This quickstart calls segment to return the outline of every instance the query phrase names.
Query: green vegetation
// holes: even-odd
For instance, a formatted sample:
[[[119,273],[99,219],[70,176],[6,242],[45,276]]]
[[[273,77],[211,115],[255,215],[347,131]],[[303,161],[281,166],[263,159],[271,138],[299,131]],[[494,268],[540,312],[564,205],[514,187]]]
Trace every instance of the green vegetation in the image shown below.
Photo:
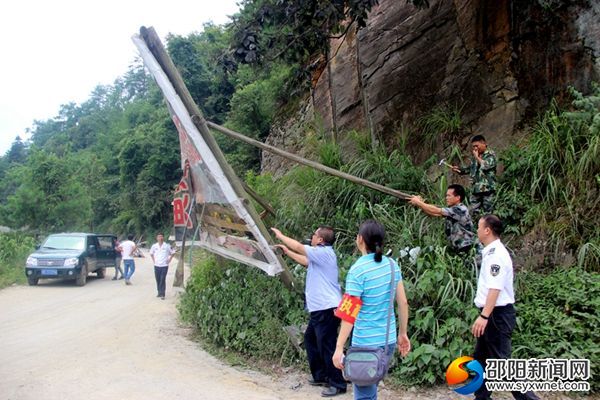
[[[233,130],[243,132],[248,136],[263,141],[268,136],[272,121],[276,114],[279,105],[283,103],[288,90],[286,83],[292,74],[293,67],[282,64],[274,64],[260,72],[258,79],[254,71],[250,67],[243,65],[238,69],[236,77],[236,90],[231,99],[230,104],[231,108],[225,126]],[[230,139],[218,133],[217,141],[225,153],[228,161],[239,175],[243,176],[247,170],[258,171],[260,167],[260,149]]]
[[[591,366],[599,366],[600,360],[600,274],[584,271],[579,268],[557,269],[546,275],[534,272],[529,272],[518,276],[516,289],[519,296],[518,313],[518,327],[519,335],[514,339],[514,358],[555,358],[590,359]],[[600,381],[596,375],[593,382],[596,392],[600,387]]]
[[[429,113],[420,118],[417,122],[422,136],[425,142],[433,149],[436,143],[453,143],[465,136],[463,130],[464,128],[461,113],[461,109],[456,107],[438,106]]]
[[[351,20],[350,26],[356,22],[359,26],[364,26],[368,11],[377,4],[378,0],[364,0],[342,1],[294,0],[283,3],[275,0],[268,0],[250,1],[246,0],[243,4],[243,12],[234,17],[234,55],[241,63],[252,63],[267,64],[276,59],[283,59],[292,63],[298,62],[306,64],[310,57],[325,53],[327,49],[327,39],[345,29],[347,21]]]
[[[598,227],[600,223],[600,129],[600,86],[594,84],[594,92],[587,97],[571,89],[574,100],[570,110],[562,111],[554,104],[534,128],[530,137],[523,143],[504,152],[501,158],[506,168],[501,178],[497,211],[498,215],[510,225],[510,230],[517,235],[523,235],[534,230],[541,239],[547,241],[556,252],[571,252],[577,257],[579,266],[600,273],[600,231]],[[546,260],[552,268],[552,257]]]
[[[195,268],[192,276],[186,286],[186,292],[179,306],[184,319],[194,324],[200,336],[216,345],[242,354],[248,357],[261,358],[277,358],[294,354],[293,349],[283,328],[288,325],[301,323],[303,317],[302,298],[288,291],[278,279],[270,278],[258,270],[237,264],[218,265],[212,257],[208,257]]]
[[[448,255],[445,248],[437,246],[420,254],[414,265],[405,257],[402,267],[408,299],[411,309],[410,335],[413,349],[391,374],[394,382],[411,385],[430,384],[443,381],[446,366],[454,359],[461,355],[472,354],[474,341],[469,333],[471,325],[477,316],[477,311],[471,304],[476,288],[476,271],[472,262],[465,263],[462,259]]]
[[[15,283],[24,283],[26,280],[24,270],[26,257],[34,250],[35,243],[32,237],[16,233],[0,233],[0,289]]]

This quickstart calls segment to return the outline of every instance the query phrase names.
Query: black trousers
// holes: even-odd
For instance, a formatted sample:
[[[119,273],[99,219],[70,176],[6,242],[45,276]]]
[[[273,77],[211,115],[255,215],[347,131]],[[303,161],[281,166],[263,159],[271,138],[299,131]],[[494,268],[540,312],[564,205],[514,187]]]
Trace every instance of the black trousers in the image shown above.
[[[166,278],[168,270],[168,266],[163,267],[159,267],[155,266],[154,269],[158,295],[163,297],[165,296],[166,282]]]
[[[512,350],[511,335],[516,323],[516,313],[513,305],[511,304],[505,306],[495,307],[490,316],[483,335],[477,338],[474,357],[486,370],[486,361],[488,358],[497,359],[506,359],[510,358]],[[520,400],[540,400],[533,392],[520,393],[522,392],[511,392],[514,398]],[[491,393],[486,389],[485,382],[475,393],[475,399],[479,399],[484,400],[491,399]]]
[[[335,351],[338,330],[341,320],[334,316],[334,312],[335,308],[325,310],[311,312],[309,322],[304,337],[304,342],[310,370],[315,381],[328,382],[330,386],[345,390],[347,386],[342,374],[341,370],[337,369],[333,364],[332,358]]]

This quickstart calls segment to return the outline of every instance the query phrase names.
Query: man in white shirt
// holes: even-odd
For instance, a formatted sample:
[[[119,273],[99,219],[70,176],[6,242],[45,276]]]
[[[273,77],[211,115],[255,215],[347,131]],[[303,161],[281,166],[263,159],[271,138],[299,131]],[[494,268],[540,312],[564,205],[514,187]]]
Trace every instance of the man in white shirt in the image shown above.
[[[164,242],[164,237],[162,233],[158,233],[157,238],[157,243],[153,244],[150,250],[150,254],[154,263],[155,277],[157,285],[157,296],[163,300],[165,299],[166,282],[166,278],[168,270],[168,266],[173,257],[175,250],[173,250],[169,244]]]
[[[131,285],[131,277],[135,271],[135,263],[133,257],[134,254],[137,249],[136,245],[133,241],[134,236],[130,233],[127,237],[127,240],[121,242],[117,250],[121,252],[122,257],[124,265],[125,283],[127,285]]]
[[[472,326],[472,333],[477,339],[475,348],[474,357],[485,368],[487,359],[509,359],[512,351],[511,336],[516,323],[516,315],[514,307],[513,268],[511,257],[499,237],[503,230],[503,224],[496,215],[486,215],[479,219],[477,233],[481,244],[485,246],[482,252],[482,260],[476,295],[474,302],[480,310],[480,314]],[[475,400],[491,399],[491,393],[487,389],[484,383],[475,393]],[[512,392],[514,399],[540,400],[533,392]]]

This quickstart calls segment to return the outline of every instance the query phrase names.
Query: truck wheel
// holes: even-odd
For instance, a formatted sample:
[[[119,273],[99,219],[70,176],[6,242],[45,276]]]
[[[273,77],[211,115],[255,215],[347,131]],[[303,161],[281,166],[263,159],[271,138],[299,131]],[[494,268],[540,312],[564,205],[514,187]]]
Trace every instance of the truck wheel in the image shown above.
[[[97,275],[98,278],[103,279],[105,276],[106,268],[101,268],[96,271]]]
[[[38,284],[39,280],[39,278],[33,277],[27,277],[28,283],[31,286],[36,286]]]
[[[76,285],[79,286],[83,286],[86,284],[88,271],[87,266],[87,264],[84,264],[81,269],[81,270],[80,274],[76,277]]]

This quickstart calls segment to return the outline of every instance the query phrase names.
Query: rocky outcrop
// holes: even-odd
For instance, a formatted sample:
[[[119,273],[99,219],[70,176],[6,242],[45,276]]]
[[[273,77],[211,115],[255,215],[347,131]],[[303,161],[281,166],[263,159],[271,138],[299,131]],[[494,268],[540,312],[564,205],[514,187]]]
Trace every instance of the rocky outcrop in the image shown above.
[[[405,1],[380,0],[380,4],[371,11],[365,29],[350,28],[345,36],[331,41],[330,50],[314,78],[312,91],[297,115],[280,121],[273,129],[269,141],[294,151],[299,150],[308,111],[323,132],[349,149],[347,131],[354,130],[368,132],[374,139],[393,144],[402,127],[410,127],[409,148],[418,159],[429,155],[431,150],[421,145],[422,138],[414,127],[417,120],[437,106],[460,109],[465,129],[462,133],[462,145],[472,133],[483,133],[494,148],[501,148],[512,142],[522,126],[548,105],[553,97],[561,98],[569,84],[586,93],[591,82],[600,78],[600,0],[579,1],[433,0],[429,8],[420,10]],[[284,165],[273,156],[264,153],[263,169],[280,172]],[[447,143],[439,140],[438,151]]]

